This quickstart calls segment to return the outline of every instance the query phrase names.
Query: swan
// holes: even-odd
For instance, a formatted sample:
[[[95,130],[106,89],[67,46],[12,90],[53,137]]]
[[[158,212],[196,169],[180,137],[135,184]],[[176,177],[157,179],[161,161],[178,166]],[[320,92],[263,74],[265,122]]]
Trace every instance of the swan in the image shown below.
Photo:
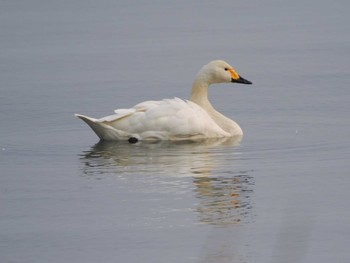
[[[234,121],[225,116],[216,110],[208,100],[208,88],[211,84],[220,83],[230,83],[253,84],[242,77],[226,62],[222,60],[214,60],[203,66],[197,74],[193,83],[190,100],[184,100],[177,98],[142,102],[129,109],[120,109],[114,110],[115,114],[97,119],[79,114],[74,115],[88,124],[101,140],[114,141],[119,141],[123,140],[135,143],[140,140],[153,141],[165,140],[174,141],[181,141],[183,140],[194,141],[212,138],[218,138],[238,136],[242,136],[243,132],[239,125]]]

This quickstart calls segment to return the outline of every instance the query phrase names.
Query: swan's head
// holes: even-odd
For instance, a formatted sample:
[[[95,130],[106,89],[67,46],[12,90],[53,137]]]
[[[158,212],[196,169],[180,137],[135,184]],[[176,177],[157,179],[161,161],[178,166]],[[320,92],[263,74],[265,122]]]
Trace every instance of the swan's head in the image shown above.
[[[253,83],[243,78],[226,62],[222,60],[215,60],[210,62],[202,68],[199,72],[197,76],[197,78],[207,82],[208,84],[221,83],[227,83],[232,82],[244,84],[251,84]]]

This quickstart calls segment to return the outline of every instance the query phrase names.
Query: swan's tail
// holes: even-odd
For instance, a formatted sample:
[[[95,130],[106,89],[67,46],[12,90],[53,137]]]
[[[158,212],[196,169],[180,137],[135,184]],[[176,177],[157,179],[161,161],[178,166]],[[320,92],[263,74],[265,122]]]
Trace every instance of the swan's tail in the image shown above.
[[[102,122],[99,122],[98,119],[93,118],[86,116],[78,114],[73,114],[77,117],[81,119],[87,124],[89,125],[91,129],[95,132],[98,137],[102,140],[114,141],[119,140],[126,139],[124,138],[128,136],[125,133],[110,126]]]

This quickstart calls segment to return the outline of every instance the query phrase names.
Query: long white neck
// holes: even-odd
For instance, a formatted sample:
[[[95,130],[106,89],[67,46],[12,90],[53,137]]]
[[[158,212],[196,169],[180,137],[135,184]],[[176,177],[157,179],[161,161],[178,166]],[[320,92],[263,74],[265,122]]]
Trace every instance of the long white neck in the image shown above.
[[[229,133],[233,136],[238,135],[242,135],[243,133],[241,129],[237,123],[215,110],[211,103],[209,102],[208,98],[208,94],[209,82],[204,79],[203,80],[199,74],[195,80],[192,87],[191,96],[191,101],[197,104],[202,107],[217,124],[224,130]]]
[[[211,104],[208,99],[208,91],[209,85],[203,81],[196,79],[193,84],[191,92],[191,101],[194,102],[199,105],[206,110],[214,110],[213,106]]]

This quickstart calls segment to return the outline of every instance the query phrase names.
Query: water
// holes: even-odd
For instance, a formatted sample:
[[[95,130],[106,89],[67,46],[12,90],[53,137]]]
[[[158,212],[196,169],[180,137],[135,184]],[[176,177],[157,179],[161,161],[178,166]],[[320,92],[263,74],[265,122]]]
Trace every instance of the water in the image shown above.
[[[39,1],[3,1],[0,5],[0,163],[1,167],[0,186],[0,262],[282,262],[349,262],[348,246],[350,238],[348,199],[350,142],[349,101],[349,3],[345,1],[271,1],[167,2],[161,1],[126,3],[105,0],[97,2]],[[96,117],[108,115],[113,109],[131,106],[144,100],[178,96],[187,99],[193,78],[202,65],[217,58],[228,60],[243,77],[254,82],[252,86],[234,85],[218,85],[210,89],[210,99],[217,109],[236,120],[242,127],[245,135],[242,141],[214,141],[198,144],[152,144],[98,143],[97,138],[84,123],[72,116],[76,112]]]

